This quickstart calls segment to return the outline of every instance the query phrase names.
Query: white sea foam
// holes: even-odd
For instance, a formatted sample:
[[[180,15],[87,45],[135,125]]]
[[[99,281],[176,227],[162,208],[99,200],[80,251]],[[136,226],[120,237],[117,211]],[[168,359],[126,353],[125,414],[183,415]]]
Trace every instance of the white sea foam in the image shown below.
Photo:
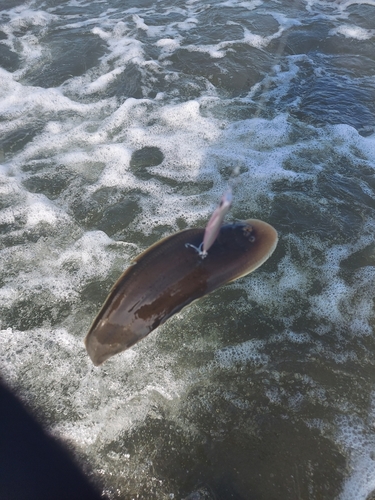
[[[220,2],[218,5],[221,7],[237,7],[237,6],[245,8],[249,10],[253,10],[258,7],[263,5],[263,0],[252,0],[248,1],[236,0],[230,0],[228,1]]]
[[[359,40],[364,40],[371,39],[375,34],[374,30],[367,30],[363,28],[357,26],[349,25],[342,25],[330,31],[331,34],[336,35],[334,34],[339,34],[343,35],[348,38],[351,38]]]
[[[161,50],[165,53],[169,53],[173,52],[178,48],[180,47],[180,41],[176,39],[166,38],[162,38],[157,41],[155,45],[163,49]]]
[[[342,446],[350,452],[350,464],[352,472],[344,483],[342,492],[339,497],[340,500],[347,500],[358,499],[365,500],[375,489],[374,458],[375,460],[375,440],[373,436],[373,432],[375,420],[374,405],[374,394],[372,394],[370,411],[367,423],[363,419],[347,416],[339,417],[337,423],[337,437]]]
[[[121,21],[116,23],[111,31],[102,29],[103,28],[97,27],[93,28],[92,33],[99,36],[104,41],[108,44],[109,51],[108,55],[102,57],[102,62],[107,63],[116,60],[116,65],[124,65],[131,61],[135,63],[142,63],[144,60],[144,55],[142,47],[142,44],[131,36],[124,36],[128,31],[128,25]]]
[[[375,2],[307,2],[295,8],[297,19],[276,4],[267,13],[278,23],[272,32],[262,32],[240,18],[245,8],[248,15],[264,14],[262,1],[226,1],[214,6],[191,0],[182,7],[160,5],[160,19],[154,21],[152,9],[139,7],[122,11],[105,6],[86,18],[53,14],[54,9],[33,11],[30,3],[7,11],[8,19],[1,13],[2,31],[9,37],[1,42],[20,56],[19,68],[12,72],[0,68],[0,135],[8,139],[1,154],[0,266],[2,329],[0,335],[2,375],[48,415],[57,414],[50,428],[94,460],[99,456],[108,481],[112,461],[102,451],[152,419],[170,419],[186,431],[203,435],[187,401],[197,388],[203,392],[202,405],[213,417],[219,377],[223,377],[224,397],[240,413],[255,407],[265,397],[277,415],[303,419],[348,457],[351,469],[339,500],[364,499],[375,488],[371,410],[367,422],[335,417],[343,411],[357,413],[356,403],[337,395],[327,381],[318,381],[314,370],[306,375],[315,359],[338,376],[354,363],[366,373],[373,353],[368,348],[373,330],[373,294],[375,279],[372,256],[363,267],[351,269],[345,261],[373,244],[372,172],[375,168],[375,134],[364,137],[350,124],[320,125],[300,120],[295,112],[309,87],[293,87],[305,70],[315,82],[324,72],[312,53],[274,59],[273,68],[264,71],[251,89],[237,98],[225,97],[204,76],[173,69],[183,50],[208,54],[214,63],[225,64],[239,45],[245,51],[252,47],[265,51],[290,29],[304,27],[310,17],[332,23],[328,34],[366,43],[375,33],[348,20],[351,5],[375,6]],[[237,168],[240,173],[234,187],[233,216],[242,218],[256,216],[272,222],[280,232],[280,243],[268,265],[194,307],[191,313],[181,313],[134,348],[93,369],[81,342],[113,278],[124,270],[133,256],[157,238],[185,226],[204,225],[226,186],[230,173]],[[26,84],[22,77],[47,54],[42,39],[57,23],[69,30],[87,30],[102,41],[106,50],[95,67],[53,89]],[[139,195],[136,214],[122,234],[111,237],[94,225],[108,208],[125,198],[124,192]],[[237,40],[188,42],[203,29],[202,13],[227,8],[234,14],[225,26],[243,28]],[[295,227],[293,217],[279,214],[301,195],[312,202],[309,213],[316,225],[320,214],[332,233],[325,238],[311,228]],[[143,98],[107,97],[106,92],[132,63],[141,74]],[[163,159],[159,165],[144,167],[146,181],[131,165],[132,154],[145,147],[159,148]],[[348,198],[340,197],[323,179],[338,172],[347,161]],[[249,385],[253,378],[260,393],[251,400],[241,390],[240,369]],[[367,204],[349,190],[356,180],[355,170],[367,167],[358,184],[369,200]],[[330,404],[330,414],[300,415],[306,402],[324,408]],[[120,471],[128,470],[129,453],[114,453]],[[263,326],[252,330],[252,310],[261,311]],[[178,344],[190,327],[192,338],[188,347]],[[343,208],[356,217],[349,224],[339,212]],[[246,332],[237,332],[237,317],[244,317]],[[147,474],[133,465],[143,483]],[[66,186],[55,180],[67,173]],[[69,6],[83,7],[83,2],[69,2]],[[37,125],[35,134],[21,141]],[[259,92],[264,92],[264,101],[259,105]],[[47,191],[56,183],[56,193]],[[222,342],[223,328],[229,328]]]
[[[264,345],[263,341],[250,340],[237,345],[227,347],[217,351],[215,354],[216,362],[223,368],[229,369],[236,365],[249,363],[258,367],[267,364],[268,356],[261,352]]]
[[[7,11],[7,13],[10,18],[9,25],[7,26],[18,30],[24,28],[28,28],[32,26],[44,27],[52,21],[58,19],[58,16],[41,10],[33,10],[24,5],[21,5]]]

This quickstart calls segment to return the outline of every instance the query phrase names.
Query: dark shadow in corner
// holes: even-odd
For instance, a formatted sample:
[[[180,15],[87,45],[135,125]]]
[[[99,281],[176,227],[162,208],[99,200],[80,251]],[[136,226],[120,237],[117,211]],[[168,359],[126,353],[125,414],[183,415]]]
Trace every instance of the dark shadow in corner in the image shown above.
[[[58,441],[47,435],[38,423],[0,379],[0,498],[10,500],[101,500],[101,496],[87,480],[83,474],[73,461],[69,454]]]

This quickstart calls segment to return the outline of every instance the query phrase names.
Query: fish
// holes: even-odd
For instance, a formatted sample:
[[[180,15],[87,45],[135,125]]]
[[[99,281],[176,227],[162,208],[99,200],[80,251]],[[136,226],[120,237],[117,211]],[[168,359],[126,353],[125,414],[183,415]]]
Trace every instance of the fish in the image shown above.
[[[88,354],[94,365],[98,366],[112,356],[129,348],[185,307],[220,287],[252,272],[260,266],[271,256],[277,245],[278,237],[276,230],[266,222],[254,219],[250,219],[222,225],[206,256],[203,260],[196,251],[204,239],[205,228],[192,228],[177,232],[162,239],[137,256],[115,283],[85,338],[85,344]]]

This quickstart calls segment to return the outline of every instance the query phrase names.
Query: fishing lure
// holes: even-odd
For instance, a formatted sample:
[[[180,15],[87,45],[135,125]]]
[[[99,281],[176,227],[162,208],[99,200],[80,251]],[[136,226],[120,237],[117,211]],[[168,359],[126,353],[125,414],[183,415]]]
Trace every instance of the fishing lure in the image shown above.
[[[208,255],[208,251],[216,239],[219,233],[224,219],[230,208],[232,204],[232,191],[229,187],[228,189],[224,194],[218,206],[213,213],[205,229],[203,240],[201,244],[197,247],[189,243],[186,244],[186,246],[194,248],[198,252],[199,256],[203,259]]]

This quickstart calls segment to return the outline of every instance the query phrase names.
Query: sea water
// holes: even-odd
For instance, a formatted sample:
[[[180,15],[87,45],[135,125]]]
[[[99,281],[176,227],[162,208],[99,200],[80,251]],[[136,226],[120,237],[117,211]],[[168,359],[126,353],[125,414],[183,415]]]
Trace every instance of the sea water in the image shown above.
[[[0,367],[1,376],[37,415],[43,426],[65,443],[90,477],[109,499],[307,499],[370,500],[375,496],[375,343],[374,335],[375,255],[375,0],[227,0],[212,2],[205,0],[67,0],[2,0],[0,15]],[[82,341],[113,283],[136,255],[161,238],[184,228],[205,225],[235,171],[234,202],[228,219],[259,218],[273,225],[279,233],[279,245],[270,260],[253,274],[223,288],[174,316],[133,348],[94,368]]]

